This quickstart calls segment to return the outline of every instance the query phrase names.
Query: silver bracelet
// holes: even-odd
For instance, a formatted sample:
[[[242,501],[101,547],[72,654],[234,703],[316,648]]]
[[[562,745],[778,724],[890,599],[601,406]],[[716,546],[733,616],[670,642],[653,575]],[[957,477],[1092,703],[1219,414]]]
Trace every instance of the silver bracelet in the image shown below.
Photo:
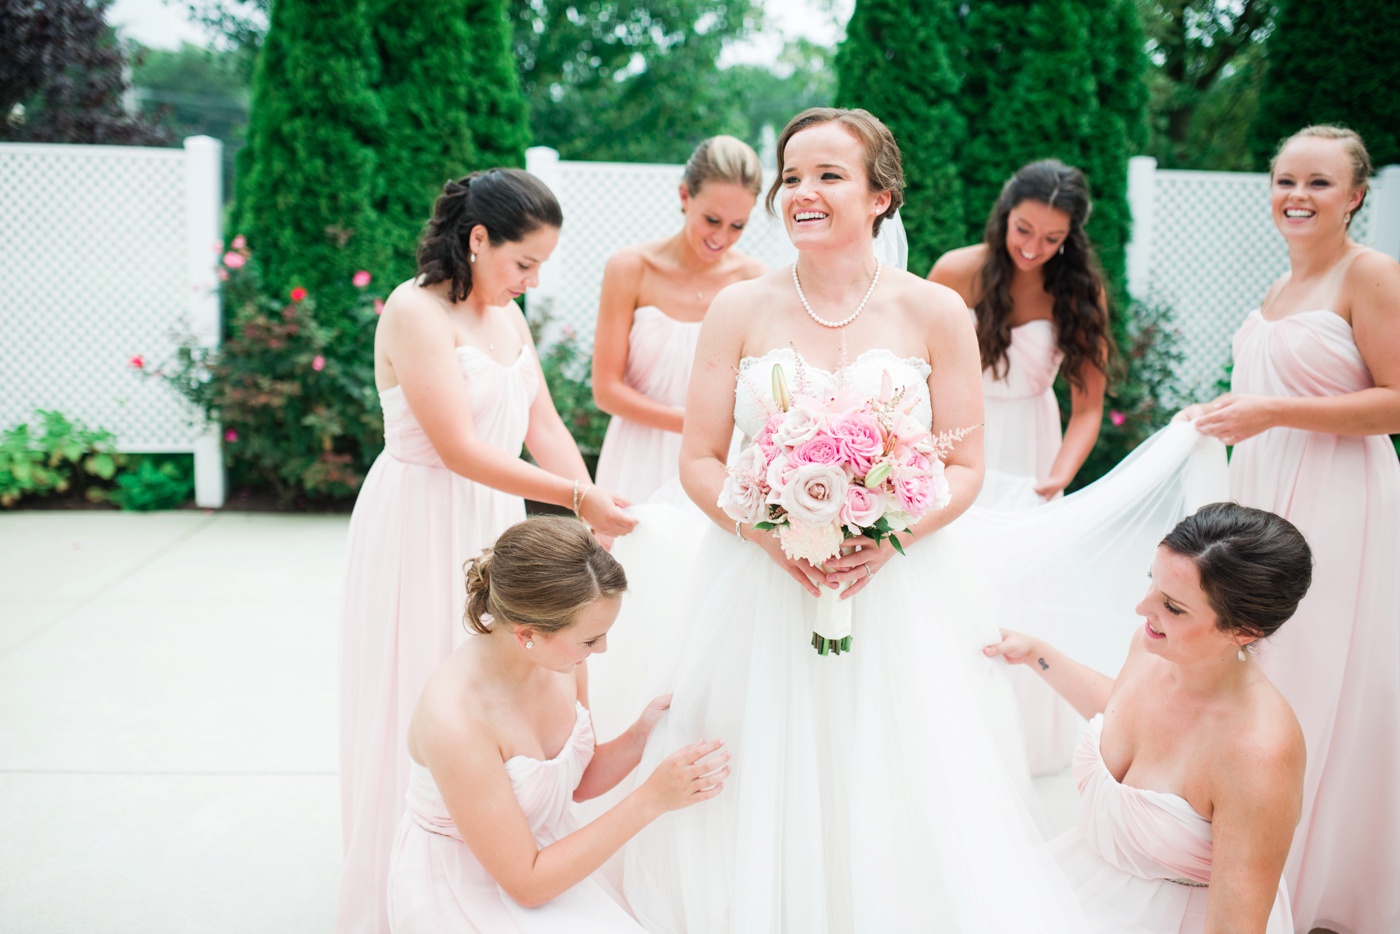
[[[741,520],[735,519],[735,533],[741,542],[747,542],[742,533]]]
[[[572,486],[572,510],[576,518],[578,518],[579,512],[579,480],[574,478]]]

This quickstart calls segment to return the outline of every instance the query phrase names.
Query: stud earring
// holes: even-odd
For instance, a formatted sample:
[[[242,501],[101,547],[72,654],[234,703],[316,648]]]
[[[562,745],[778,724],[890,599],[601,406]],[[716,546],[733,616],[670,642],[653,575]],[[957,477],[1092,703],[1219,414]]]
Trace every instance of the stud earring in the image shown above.
[[[1247,656],[1243,647],[1238,648],[1237,656],[1239,661],[1243,662],[1247,660]]]
[[[1064,251],[1065,248],[1063,244],[1061,244],[1058,250],[1058,254],[1063,255]]]
[[[534,645],[533,640],[527,640],[525,643],[525,649],[532,649]]]

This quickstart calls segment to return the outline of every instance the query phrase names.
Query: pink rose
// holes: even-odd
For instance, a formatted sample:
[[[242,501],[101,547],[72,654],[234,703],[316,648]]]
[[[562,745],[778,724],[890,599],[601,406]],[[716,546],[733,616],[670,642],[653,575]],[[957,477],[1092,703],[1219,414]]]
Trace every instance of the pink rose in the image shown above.
[[[375,315],[382,315],[384,308],[384,301],[376,297],[373,302],[374,308]]]
[[[143,369],[145,365],[143,356],[139,354],[132,356],[129,360],[129,366],[136,369]]]
[[[870,490],[859,484],[851,484],[846,491],[846,498],[839,515],[840,523],[849,528],[866,528],[874,525],[885,511],[885,496],[877,490]]]
[[[308,293],[306,289],[298,286],[291,289],[289,295],[292,302],[301,302],[307,297]]]
[[[772,458],[778,448],[772,437],[784,419],[784,414],[780,413],[769,418],[759,432],[755,439],[755,446],[762,448],[768,457]]]
[[[790,462],[795,466],[811,464],[838,464],[842,462],[842,448],[837,439],[823,432],[819,432],[809,440],[796,447],[789,455]]]
[[[318,372],[324,369],[326,362],[324,357],[318,354],[313,359],[311,365],[312,369]]]
[[[944,473],[942,461],[934,459],[927,467],[906,466],[896,471],[894,477],[894,488],[897,499],[902,508],[916,520],[931,510],[944,508],[950,500],[951,492]]]
[[[865,476],[873,462],[883,451],[884,443],[883,433],[874,418],[864,413],[856,413],[841,417],[831,427],[831,432],[840,445],[842,455],[857,475]]]
[[[232,429],[227,429],[224,434],[224,441],[227,443],[236,443],[239,437],[236,431]]]
[[[835,464],[808,464],[794,467],[781,493],[780,504],[788,514],[791,522],[801,522],[813,525],[825,525],[835,523],[845,502],[848,480],[844,469]]]
[[[756,444],[743,451],[731,468],[723,486],[717,503],[732,519],[752,524],[766,519],[766,501],[768,488],[764,478],[768,462],[762,450]]]
[[[241,253],[231,250],[223,254],[222,261],[225,266],[230,269],[237,269],[241,268],[245,265],[247,260]]]
[[[1126,421],[1126,416],[1121,412],[1117,410],[1110,410],[1109,415],[1109,419],[1111,424],[1116,427],[1121,427]]]
[[[244,235],[239,234],[232,240],[231,245],[235,250],[242,250],[246,248],[246,239]]]
[[[819,415],[806,406],[794,406],[786,412],[779,426],[773,433],[773,441],[782,447],[794,448],[813,438],[822,427]]]
[[[352,278],[352,284],[358,288],[363,288],[369,285],[372,280],[371,274],[367,271],[361,270],[355,273]]]

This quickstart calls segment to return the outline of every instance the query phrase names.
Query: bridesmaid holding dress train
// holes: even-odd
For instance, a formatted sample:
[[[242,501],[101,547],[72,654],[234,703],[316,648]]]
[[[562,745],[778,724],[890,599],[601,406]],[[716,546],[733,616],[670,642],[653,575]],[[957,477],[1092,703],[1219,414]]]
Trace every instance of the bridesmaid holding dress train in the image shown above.
[[[731,136],[716,136],[702,142],[688,159],[679,191],[683,227],[671,237],[618,250],[608,261],[604,272],[595,337],[592,380],[597,407],[613,416],[597,464],[597,482],[635,502],[642,502],[678,475],[684,400],[700,326],[714,296],[725,286],[763,274],[763,264],[731,249],[746,227],[762,184],[759,159],[750,146]]]
[[[586,468],[548,393],[517,298],[538,282],[539,269],[556,245],[563,214],[546,185],[522,170],[498,169],[447,182],[418,252],[419,276],[397,287],[386,302],[375,335],[375,376],[385,420],[385,450],[375,462],[358,496],[348,534],[341,676],[341,787],[345,855],[336,931],[381,934],[389,930],[385,902],[389,855],[408,787],[409,759],[405,740],[410,713],[429,675],[464,639],[462,565],[525,515],[523,497],[571,508],[602,534],[623,535],[636,523],[622,511],[625,501],[589,483]],[[521,460],[522,443],[539,466]]]
[[[1400,931],[1400,647],[1400,465],[1387,434],[1400,432],[1400,263],[1351,239],[1348,225],[1366,197],[1371,164],[1360,136],[1344,128],[1314,125],[1284,141],[1271,167],[1271,214],[1287,245],[1290,266],[1235,334],[1231,393],[1186,411],[1200,430],[1234,446],[1230,470],[1231,496],[1243,504],[1277,512],[1300,527],[1316,554],[1315,584],[1288,628],[1260,657],[1261,665],[1292,705],[1304,730],[1308,756],[1302,815],[1285,870],[1299,932],[1321,927],[1343,934]]]

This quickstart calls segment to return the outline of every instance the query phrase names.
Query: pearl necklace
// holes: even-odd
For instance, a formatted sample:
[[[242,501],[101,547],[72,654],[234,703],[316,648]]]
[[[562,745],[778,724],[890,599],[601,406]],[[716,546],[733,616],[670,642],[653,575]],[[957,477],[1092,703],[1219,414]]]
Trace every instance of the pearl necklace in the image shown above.
[[[853,312],[845,318],[834,322],[822,318],[815,313],[806,298],[799,281],[796,263],[792,267],[794,284],[800,300],[804,308],[813,321],[824,327],[831,329],[840,329],[853,322],[863,310],[873,292],[880,275],[881,265],[876,257],[876,268],[870,284],[864,296]]]

